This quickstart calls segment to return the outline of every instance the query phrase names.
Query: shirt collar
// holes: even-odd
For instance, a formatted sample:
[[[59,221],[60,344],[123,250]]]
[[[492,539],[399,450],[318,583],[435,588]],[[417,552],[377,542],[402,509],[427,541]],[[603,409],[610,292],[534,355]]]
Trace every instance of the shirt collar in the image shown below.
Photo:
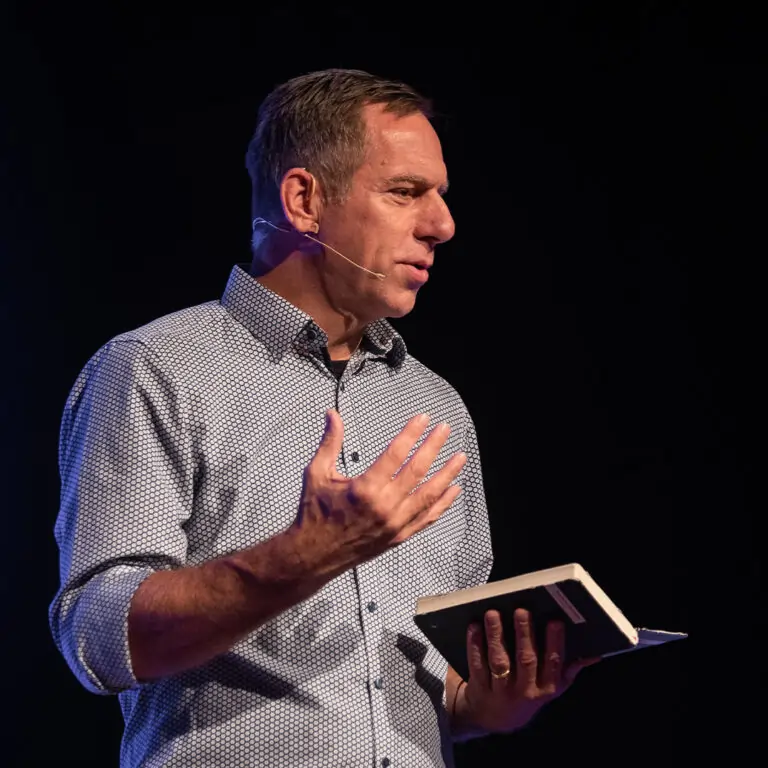
[[[320,355],[327,346],[327,335],[313,320],[310,316],[280,296],[264,286],[249,274],[247,264],[235,264],[232,269],[220,303],[236,320],[265,345],[273,359],[278,360],[292,347],[300,352]],[[390,366],[399,370],[405,360],[407,352],[403,339],[386,319],[380,319],[367,326],[361,348],[368,353],[378,357],[384,357]]]

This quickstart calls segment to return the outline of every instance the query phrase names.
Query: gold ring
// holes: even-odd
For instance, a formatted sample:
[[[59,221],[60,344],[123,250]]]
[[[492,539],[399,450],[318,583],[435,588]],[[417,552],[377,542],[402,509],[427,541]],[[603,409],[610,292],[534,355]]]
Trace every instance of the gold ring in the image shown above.
[[[500,673],[496,673],[491,670],[491,675],[496,679],[503,679],[509,676],[511,671],[508,667],[504,672]]]

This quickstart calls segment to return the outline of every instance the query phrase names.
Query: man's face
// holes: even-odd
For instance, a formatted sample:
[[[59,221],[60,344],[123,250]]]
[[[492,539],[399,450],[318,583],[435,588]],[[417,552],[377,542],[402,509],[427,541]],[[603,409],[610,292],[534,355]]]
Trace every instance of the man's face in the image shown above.
[[[333,253],[327,253],[324,270],[331,291],[344,307],[363,320],[403,316],[413,308],[418,290],[428,279],[428,268],[433,264],[436,245],[451,239],[455,230],[454,222],[442,196],[448,187],[447,173],[438,137],[427,118],[420,113],[402,117],[384,111],[382,105],[370,105],[363,112],[368,134],[366,159],[354,175],[348,197],[343,204],[327,206],[323,213],[320,238],[360,266],[386,276],[382,281],[356,268]]]

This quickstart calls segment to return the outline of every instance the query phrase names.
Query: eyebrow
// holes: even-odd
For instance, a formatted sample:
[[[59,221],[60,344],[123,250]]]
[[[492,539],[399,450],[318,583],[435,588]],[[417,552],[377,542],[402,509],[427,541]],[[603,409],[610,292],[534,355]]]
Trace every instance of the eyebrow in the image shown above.
[[[387,178],[385,184],[388,185],[399,183],[410,183],[417,187],[430,188],[434,185],[422,176],[410,174],[405,174]],[[446,183],[438,187],[438,193],[442,196],[446,194],[449,188],[449,183],[447,180]]]

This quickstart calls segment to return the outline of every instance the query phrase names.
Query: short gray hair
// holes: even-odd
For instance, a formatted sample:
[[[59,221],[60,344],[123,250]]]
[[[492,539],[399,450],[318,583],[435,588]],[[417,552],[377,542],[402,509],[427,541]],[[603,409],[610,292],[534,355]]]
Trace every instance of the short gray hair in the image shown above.
[[[352,177],[365,158],[366,138],[362,109],[369,104],[383,104],[385,111],[404,116],[420,112],[428,118],[432,117],[432,103],[406,84],[380,78],[363,71],[343,69],[329,69],[296,77],[275,88],[265,99],[259,109],[256,128],[248,147],[245,163],[252,181],[252,212],[254,218],[259,217],[274,221],[283,218],[279,190],[284,173],[292,167],[304,167],[318,179],[324,200],[331,203],[342,203],[349,191]]]

